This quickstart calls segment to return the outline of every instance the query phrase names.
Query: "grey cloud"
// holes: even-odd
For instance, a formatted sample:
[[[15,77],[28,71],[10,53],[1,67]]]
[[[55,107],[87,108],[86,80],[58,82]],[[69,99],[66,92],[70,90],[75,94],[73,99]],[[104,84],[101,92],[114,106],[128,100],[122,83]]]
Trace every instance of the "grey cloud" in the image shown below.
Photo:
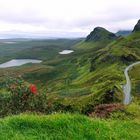
[[[104,2],[105,5],[99,5],[96,8],[96,1],[101,1],[101,4],[103,0],[94,0],[92,4],[93,4],[93,10],[95,7],[95,14],[92,10],[85,6],[87,12],[89,10],[89,14],[80,13],[79,17],[72,14],[71,17],[69,12],[68,11],[69,15],[68,15],[63,16],[58,14],[60,9],[55,9],[51,10],[54,12],[51,17],[40,12],[42,7],[36,8],[33,7],[35,6],[30,4],[26,7],[28,8],[21,7],[24,9],[13,9],[17,6],[10,8],[12,9],[4,9],[3,7],[2,11],[0,6],[0,21],[13,25],[17,25],[20,24],[24,28],[25,24],[33,27],[37,29],[41,26],[44,30],[44,31],[45,32],[41,31],[40,32],[45,35],[51,35],[51,36],[60,34],[60,36],[65,35],[63,36],[70,35],[71,37],[71,34],[76,35],[82,36],[89,33],[93,28],[97,26],[101,26],[106,28],[114,32],[120,29],[132,29],[135,24],[140,17],[139,12],[140,14],[140,2],[137,1],[139,0],[134,0],[133,2],[129,0],[119,0],[115,1],[109,0],[106,3]],[[77,11],[75,11],[75,15],[78,11],[78,7],[80,10],[80,5],[81,4],[77,5]],[[25,27],[25,33],[23,34],[30,34],[28,33],[27,33]],[[33,35],[33,34],[30,30],[29,32]],[[70,10],[73,10],[72,6]],[[21,32],[20,30],[16,32]],[[39,32],[40,31],[35,33],[38,34]],[[11,30],[13,30],[12,27]],[[72,31],[74,32],[69,32]]]

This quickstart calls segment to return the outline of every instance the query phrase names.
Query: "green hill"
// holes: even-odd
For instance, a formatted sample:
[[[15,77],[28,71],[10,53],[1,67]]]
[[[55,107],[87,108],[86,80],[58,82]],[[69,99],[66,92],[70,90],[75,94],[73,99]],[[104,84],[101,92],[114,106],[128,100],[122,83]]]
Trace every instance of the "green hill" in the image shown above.
[[[112,33],[101,27],[96,27],[87,37],[85,41],[88,41],[86,42],[91,41],[98,41],[107,40],[111,40],[116,38],[116,35]]]

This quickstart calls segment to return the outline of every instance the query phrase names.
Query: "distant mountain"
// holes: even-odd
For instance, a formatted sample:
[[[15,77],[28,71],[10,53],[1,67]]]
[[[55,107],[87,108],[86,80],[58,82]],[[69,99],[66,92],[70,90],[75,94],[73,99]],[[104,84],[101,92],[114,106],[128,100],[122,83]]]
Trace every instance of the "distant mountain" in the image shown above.
[[[107,40],[111,40],[116,38],[116,35],[115,34],[110,32],[104,28],[101,27],[97,27],[87,36],[85,41],[100,41]]]
[[[140,21],[139,19],[133,30],[133,32],[138,31],[140,31]]]
[[[4,32],[0,32],[0,39],[10,39],[17,38],[32,39],[51,39],[66,38],[79,38],[83,37],[84,38],[86,34],[83,32],[69,32],[71,31],[64,32],[52,31],[44,32],[46,31],[42,32],[22,32],[18,31],[20,32],[16,31],[2,31]]]
[[[117,36],[123,35],[121,36],[126,36],[130,34],[132,31],[130,30],[120,30],[117,32],[116,33]]]

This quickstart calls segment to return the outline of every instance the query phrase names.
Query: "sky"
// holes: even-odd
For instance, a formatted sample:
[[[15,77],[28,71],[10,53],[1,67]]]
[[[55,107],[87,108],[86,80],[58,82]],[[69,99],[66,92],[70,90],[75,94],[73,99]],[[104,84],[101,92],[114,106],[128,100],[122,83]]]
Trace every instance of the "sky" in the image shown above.
[[[103,27],[112,32],[116,32],[119,30],[132,30],[134,26],[140,18],[140,0],[0,0],[0,38],[13,37],[40,37],[38,38],[45,37],[84,37],[90,33],[95,27],[99,26]]]

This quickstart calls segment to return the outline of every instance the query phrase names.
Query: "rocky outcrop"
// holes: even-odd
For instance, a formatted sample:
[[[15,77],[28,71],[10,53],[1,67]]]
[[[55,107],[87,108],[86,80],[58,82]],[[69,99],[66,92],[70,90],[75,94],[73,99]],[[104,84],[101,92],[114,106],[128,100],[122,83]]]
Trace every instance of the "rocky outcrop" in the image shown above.
[[[117,38],[115,37],[117,36],[113,33],[112,33],[101,27],[96,27],[87,37],[85,41],[94,41],[109,40]]]
[[[140,21],[139,19],[133,30],[133,32],[138,31],[140,31]]]

